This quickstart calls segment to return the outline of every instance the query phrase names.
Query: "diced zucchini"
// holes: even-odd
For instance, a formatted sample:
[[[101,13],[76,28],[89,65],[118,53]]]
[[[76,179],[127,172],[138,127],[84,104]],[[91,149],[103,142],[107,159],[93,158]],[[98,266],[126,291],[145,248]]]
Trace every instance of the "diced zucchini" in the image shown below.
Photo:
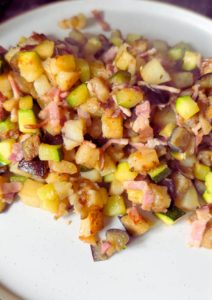
[[[40,200],[37,194],[38,189],[39,189],[44,186],[43,183],[34,180],[28,179],[24,182],[24,183],[22,188],[18,195],[19,195],[21,201],[26,205],[32,206],[35,207],[40,207]]]
[[[3,121],[0,121],[0,134],[2,133],[6,133],[11,130],[15,128],[15,124],[10,121],[10,119],[7,119]]]
[[[32,82],[42,75],[41,74],[45,71],[44,70],[42,66],[41,60],[39,56],[36,52],[30,51],[26,51],[24,52],[20,52],[19,54],[18,61],[18,65],[20,72],[21,76],[28,82]]]
[[[110,196],[107,201],[107,202],[104,207],[104,215],[110,217],[116,216],[123,215],[126,213],[126,208],[124,200],[122,196],[118,196],[113,195],[115,196]]]
[[[60,203],[59,198],[56,192],[55,188],[53,184],[45,184],[37,190],[37,194],[40,200],[40,207],[45,210],[47,210],[53,213],[57,213],[58,212],[59,204]]]
[[[205,177],[205,182],[206,188],[209,193],[212,193],[212,172],[209,172]]]
[[[50,40],[44,40],[44,41],[39,44],[39,45],[35,47],[34,51],[43,59],[48,59],[46,58],[52,57],[52,56],[54,52],[54,42]]]
[[[199,112],[199,108],[197,103],[189,96],[181,96],[177,98],[176,103],[176,110],[178,114],[186,120],[190,119],[192,117],[197,113]]]
[[[191,72],[177,72],[172,75],[172,80],[174,84],[177,88],[182,89],[187,88],[193,85],[194,79],[193,73]]]
[[[83,82],[85,82],[89,80],[91,75],[90,74],[90,67],[88,62],[84,59],[78,58],[76,61],[76,65],[78,70],[80,73],[80,80]]]
[[[175,152],[171,152],[171,154],[175,159],[180,161],[186,159],[186,153],[184,152],[185,153]]]
[[[112,182],[115,178],[115,173],[113,172],[104,176],[104,182]]]
[[[162,164],[157,167],[149,171],[148,173],[152,180],[156,183],[160,182],[161,181],[165,178],[170,175],[171,171],[167,165],[166,164]]]
[[[115,173],[115,176],[116,180],[121,181],[131,180],[135,179],[135,177],[139,174],[136,172],[130,171],[130,167],[128,162],[120,162],[117,167],[117,169]]]
[[[129,72],[125,71],[118,71],[109,78],[111,79],[109,79],[111,84],[116,85],[122,84],[125,83],[129,83],[131,79],[131,74]]]
[[[143,101],[144,97],[144,95],[142,91],[141,90],[139,91],[133,88],[124,88],[116,93],[116,99],[119,105],[120,105],[127,108],[131,108],[135,106],[139,103]]]
[[[34,125],[38,122],[36,122],[36,118],[33,110],[29,109],[26,110],[20,109],[18,111],[18,120],[19,130],[24,133],[34,133],[38,132],[38,129],[33,129],[27,128],[24,126],[29,125]]]
[[[90,55],[94,55],[102,48],[102,44],[99,38],[97,37],[91,37],[91,39],[90,37],[84,47],[84,50],[86,54]]]
[[[182,217],[185,213],[184,211],[174,206],[173,206],[169,208],[166,213],[155,213],[155,215],[165,223],[165,224],[170,225],[174,224],[178,219]]]
[[[0,144],[0,163],[1,165],[5,165],[10,164],[11,161],[9,159],[10,155],[11,155],[13,147],[13,144],[16,142],[12,139],[8,139],[8,140],[1,141]]]
[[[10,181],[13,182],[19,182],[24,183],[27,179],[27,177],[19,175],[14,175],[10,177]]]
[[[137,40],[141,39],[141,35],[137,34],[130,33],[128,34],[127,35],[126,39],[127,43],[129,43],[130,44],[136,41]]]
[[[89,92],[86,84],[84,83],[75,88],[75,89],[71,91],[67,97],[67,101],[70,107],[76,107],[86,102],[89,97]]]
[[[159,133],[159,135],[164,137],[168,139],[171,135],[173,131],[176,126],[174,123],[168,123]]]
[[[203,194],[203,198],[207,203],[211,204],[212,202],[212,193],[210,193],[206,190]]]
[[[111,32],[110,41],[113,45],[118,47],[121,46],[122,42],[123,44],[123,41],[120,30],[115,30]]]
[[[103,137],[108,138],[122,138],[123,134],[123,119],[121,116],[115,117],[106,116],[105,113],[102,117],[102,127]]]
[[[201,57],[199,53],[191,51],[185,51],[185,53],[183,59],[183,64],[182,66],[183,70],[188,71],[190,71],[194,69],[199,65]]]
[[[161,64],[159,60],[155,58],[154,58],[147,62],[141,69],[141,76],[145,82],[149,83],[150,84],[159,84],[167,82],[171,80],[170,76],[168,73]]]
[[[210,171],[210,167],[207,166],[203,164],[197,162],[196,164],[195,162],[194,171],[194,176],[198,179],[204,181],[206,176]]]
[[[39,146],[39,159],[42,161],[54,161],[59,162],[61,159],[61,146],[59,145],[52,145],[41,143]]]
[[[168,53],[169,57],[173,60],[180,60],[182,59],[184,54],[184,50],[182,48],[178,47],[174,47],[170,49]]]
[[[31,110],[33,106],[33,100],[31,96],[23,96],[25,97],[20,97],[19,102],[19,108],[25,110]]]

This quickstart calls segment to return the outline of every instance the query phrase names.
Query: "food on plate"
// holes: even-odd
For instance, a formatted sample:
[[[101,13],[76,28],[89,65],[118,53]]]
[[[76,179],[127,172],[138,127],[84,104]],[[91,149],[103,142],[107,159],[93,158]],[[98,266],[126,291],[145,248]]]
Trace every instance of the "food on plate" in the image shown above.
[[[53,39],[44,34],[34,33],[29,37],[22,37],[16,45],[8,49],[0,48],[0,212],[4,212],[19,199],[26,205],[46,210],[58,218],[74,212],[80,217],[79,239],[91,245],[93,260],[104,260],[127,247],[131,237],[135,238],[149,232],[157,221],[172,225],[188,213],[191,226],[191,236],[190,245],[212,249],[212,134],[211,130],[212,110],[212,71],[210,58],[204,58],[192,46],[182,42],[172,46],[161,40],[150,40],[137,34],[128,34],[125,38],[119,30],[113,30],[108,38],[104,34],[88,35],[79,30],[86,26],[87,18],[82,14],[59,22],[62,28],[73,28],[68,37],[63,40]],[[105,238],[101,239],[99,234],[105,227],[108,219],[116,218],[123,229],[107,229]],[[104,21],[100,12],[93,10],[93,15],[105,31],[109,29],[109,25]]]

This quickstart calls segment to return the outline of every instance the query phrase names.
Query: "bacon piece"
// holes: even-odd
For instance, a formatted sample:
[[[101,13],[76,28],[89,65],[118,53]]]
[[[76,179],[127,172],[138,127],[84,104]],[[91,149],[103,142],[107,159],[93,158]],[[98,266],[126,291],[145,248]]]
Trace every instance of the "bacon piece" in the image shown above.
[[[49,119],[49,124],[53,127],[58,127],[60,124],[60,113],[59,108],[56,102],[52,101],[39,113],[39,117],[42,119]]]
[[[18,162],[22,160],[24,156],[23,154],[22,145],[19,143],[14,143],[13,145],[12,152],[9,158],[9,160],[10,160],[14,163]]]
[[[101,147],[103,148],[101,148],[103,152],[105,152],[107,148],[111,146],[111,144],[127,145],[128,143],[128,139],[110,139]]]
[[[102,56],[102,58],[105,64],[107,64],[113,61],[118,51],[118,48],[115,46],[110,47],[105,53],[104,51],[104,54]]]
[[[104,240],[101,244],[101,249],[100,250],[102,255],[106,254],[109,249],[111,246],[111,244],[109,242],[105,241]]]
[[[92,13],[94,17],[101,27],[103,31],[110,31],[110,26],[103,18],[103,12],[99,11],[95,9],[96,10],[92,10]]]
[[[13,93],[15,99],[19,99],[21,97],[21,93],[18,86],[17,85],[13,77],[11,77],[13,76],[9,74],[8,77],[8,79],[10,83]]]

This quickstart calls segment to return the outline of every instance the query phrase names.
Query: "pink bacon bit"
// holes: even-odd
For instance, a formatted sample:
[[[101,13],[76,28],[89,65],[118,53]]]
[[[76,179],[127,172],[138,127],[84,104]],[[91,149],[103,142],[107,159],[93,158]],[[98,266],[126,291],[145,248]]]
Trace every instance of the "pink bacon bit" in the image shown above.
[[[39,113],[39,117],[42,119],[48,119],[51,126],[56,127],[60,125],[60,113],[58,105],[56,102],[52,101]]]
[[[9,183],[3,183],[1,187],[4,200],[4,202],[9,203],[7,204],[11,204],[13,201],[17,193],[21,190],[22,186],[22,184],[17,182],[13,182]]]
[[[139,57],[143,58],[144,57],[152,55],[153,55],[158,51],[154,48],[150,48],[152,49],[149,49],[146,51],[139,54]]]
[[[103,148],[101,148],[103,152],[105,152],[107,148],[111,146],[112,144],[127,145],[129,141],[128,139],[110,139],[101,147]]]
[[[101,245],[101,249],[100,250],[102,255],[107,254],[107,251],[110,249],[111,245],[110,243],[106,241],[102,241]]]
[[[16,163],[22,160],[24,156],[23,154],[22,145],[19,143],[14,143],[12,148],[12,152],[9,158],[9,160],[10,160],[14,163]]]
[[[110,26],[104,19],[103,12],[100,11],[95,9],[96,10],[92,10],[92,13],[94,17],[101,27],[103,31],[109,31],[111,30]]]
[[[87,127],[90,127],[92,124],[91,118],[89,113],[85,111],[80,108],[78,108],[77,111],[79,117],[85,120]]]
[[[17,99],[19,99],[21,97],[21,93],[15,81],[12,76],[12,75],[9,74],[8,77],[8,79],[12,89],[14,98]]]

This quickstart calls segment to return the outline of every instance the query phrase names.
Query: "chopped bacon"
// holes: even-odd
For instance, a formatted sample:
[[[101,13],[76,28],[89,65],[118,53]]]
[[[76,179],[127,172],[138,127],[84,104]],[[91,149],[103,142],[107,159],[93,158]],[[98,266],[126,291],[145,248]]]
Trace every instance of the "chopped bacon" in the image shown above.
[[[35,40],[35,41],[40,43],[47,39],[47,38],[44,34],[35,32],[33,32],[31,36],[31,38]]]
[[[103,31],[110,31],[110,26],[103,18],[103,12],[99,11],[95,9],[96,10],[92,10],[92,13],[97,22],[99,23]]]
[[[60,124],[60,111],[58,106],[56,102],[52,101],[39,113],[39,117],[42,119],[49,119],[49,124],[53,127],[58,127]]]
[[[144,130],[145,130],[150,127],[149,125],[150,109],[150,105],[148,101],[145,101],[145,102],[137,106],[135,112],[137,116],[136,120],[133,123],[132,128],[135,132],[140,133]],[[151,134],[150,137],[152,136]]]
[[[190,240],[189,242],[190,246],[198,247],[202,245],[201,244],[205,230],[206,230],[207,223],[212,219],[212,216],[210,212],[210,208],[209,205],[206,205],[196,210],[196,214],[191,222],[191,233]]]
[[[101,148],[103,152],[105,152],[107,148],[111,146],[111,144],[127,145],[128,143],[128,139],[110,139],[101,147],[103,148]]]
[[[151,112],[150,108],[150,104],[149,101],[146,101],[141,104],[136,106],[135,112],[137,116],[140,116],[141,115],[145,117],[145,118],[149,118],[150,116],[150,112]]]
[[[125,189],[139,190],[143,192],[142,199],[142,209],[147,210],[147,211],[151,210],[151,206],[154,201],[154,197],[152,192],[147,182],[145,181],[126,181],[122,183]]]
[[[11,203],[14,199],[15,195],[21,190],[22,186],[22,184],[17,182],[12,182],[8,183],[3,183],[1,187],[4,200],[7,203]]]
[[[107,64],[114,60],[115,57],[118,51],[118,48],[115,46],[110,47],[106,52],[105,51],[102,57],[103,60],[105,64]]]
[[[152,49],[149,49],[146,51],[139,54],[139,57],[143,58],[144,57],[152,55],[153,55],[158,51],[154,48],[150,48]]]
[[[10,160],[14,163],[18,162],[22,160],[24,156],[23,154],[22,145],[19,143],[14,143],[12,148],[12,152],[9,158],[9,160]]]
[[[141,215],[140,215],[137,207],[135,206],[129,208],[128,207],[127,212],[131,220],[136,224],[137,224],[143,219]]]
[[[139,81],[138,84],[138,85],[142,86],[146,86],[153,89],[157,89],[169,92],[173,94],[178,94],[182,91],[181,90],[174,87],[163,85],[156,85],[147,83],[143,81]]]
[[[56,87],[52,87],[43,97],[42,100],[43,100],[47,102],[52,101],[58,102],[56,103],[60,102],[61,96],[61,94],[64,94],[59,90],[60,89]]]
[[[106,254],[109,249],[111,246],[111,244],[107,241],[103,241],[101,244],[101,249],[100,250],[102,255]]]
[[[21,94],[20,90],[13,77],[11,77],[13,76],[9,74],[8,76],[8,80],[9,80],[13,93],[15,99],[19,99],[21,95]]]
[[[155,148],[157,146],[166,146],[167,144],[167,142],[165,141],[163,141],[157,138],[152,138],[148,140],[147,143],[135,143],[131,142],[130,145],[138,150],[139,150],[144,147],[151,148]]]

